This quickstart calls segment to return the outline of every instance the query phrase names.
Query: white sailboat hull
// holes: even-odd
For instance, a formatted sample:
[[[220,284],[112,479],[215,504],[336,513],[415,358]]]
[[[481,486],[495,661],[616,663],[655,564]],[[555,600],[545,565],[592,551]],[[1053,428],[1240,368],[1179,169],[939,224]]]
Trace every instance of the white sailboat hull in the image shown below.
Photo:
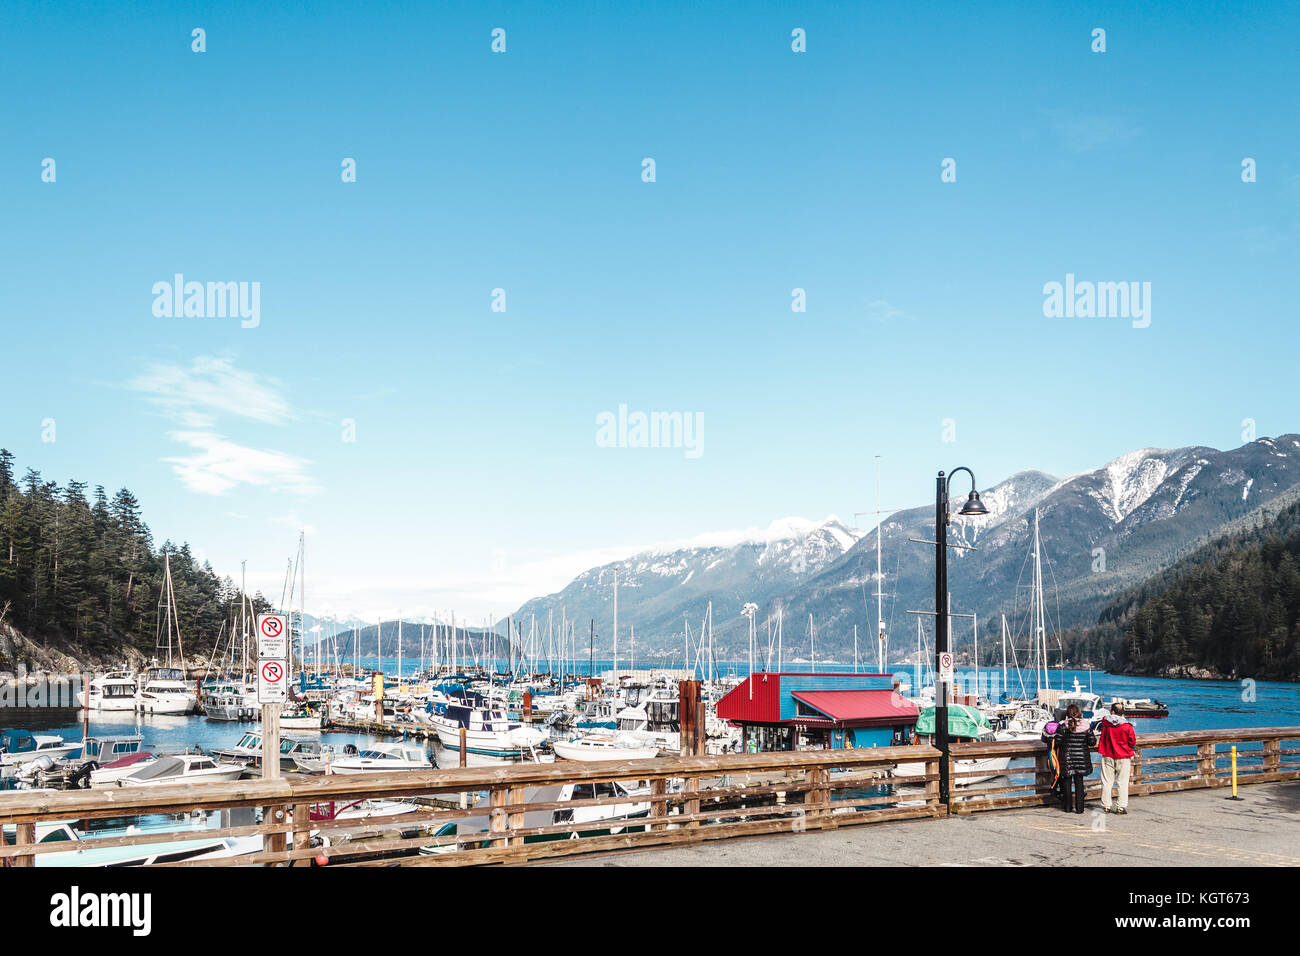
[[[600,747],[585,745],[578,741],[558,742],[551,744],[555,754],[563,759],[588,762],[647,759],[657,756],[659,749],[652,747]]]

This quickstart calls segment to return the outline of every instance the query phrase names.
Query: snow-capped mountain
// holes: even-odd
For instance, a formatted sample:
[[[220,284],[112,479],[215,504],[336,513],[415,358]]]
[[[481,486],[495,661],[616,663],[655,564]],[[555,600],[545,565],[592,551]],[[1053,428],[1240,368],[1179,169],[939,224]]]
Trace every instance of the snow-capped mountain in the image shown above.
[[[1281,495],[1300,493],[1300,434],[1260,439],[1227,452],[1199,445],[1176,449],[1143,449],[1123,454],[1094,471],[1062,479],[1037,471],[1021,472],[980,493],[990,514],[979,518],[953,517],[949,540],[977,548],[950,552],[949,581],[954,611],[978,614],[982,636],[995,636],[1004,612],[1013,631],[1024,627],[1036,509],[1038,516],[1048,615],[1054,628],[1092,624],[1105,601],[1122,589],[1149,576]],[[643,554],[585,572],[559,593],[527,602],[515,619],[564,613],[583,627],[594,617],[599,646],[608,648],[612,617],[612,570],[618,567],[620,632],[636,627],[639,648],[680,648],[684,614],[695,632],[708,601],[713,600],[715,645],[739,653],[747,644],[747,626],[739,614],[744,602],[758,603],[760,621],[781,611],[790,656],[807,655],[808,616],[816,623],[818,654],[847,659],[855,624],[861,637],[875,633],[876,531],[854,532],[833,518],[820,523],[788,519],[742,541],[727,541]],[[881,524],[886,623],[894,648],[915,642],[916,618],[905,611],[933,608],[933,548],[908,539],[934,540],[932,503],[892,515]],[[954,622],[953,639],[959,646],[972,638],[970,621]],[[967,487],[961,480],[953,487],[952,508],[959,509]]]
[[[1109,596],[1161,570],[1238,520],[1300,484],[1300,436],[1287,435],[1274,439],[1262,439],[1226,452],[1200,445],[1172,450],[1144,449],[1122,455],[1095,471],[1057,481],[1040,472],[1022,472],[981,494],[991,514],[978,518],[953,517],[949,540],[976,546],[976,551],[952,550],[949,561],[949,582],[954,611],[977,614],[986,639],[1000,633],[1000,615],[1006,613],[1012,633],[1025,630],[1035,510],[1038,516],[1048,616],[1054,629],[1092,624]],[[787,620],[799,620],[802,635],[809,612],[817,623],[819,647],[845,646],[855,623],[869,634],[875,631],[875,602],[863,597],[874,593],[875,536],[874,528],[834,565],[777,599]],[[906,609],[933,609],[933,548],[909,542],[908,538],[934,539],[932,505],[895,514],[882,529],[886,629],[900,642],[915,641],[916,622]],[[972,638],[971,622],[954,623],[954,640],[958,645]],[[957,510],[965,496],[954,487],[952,506]]]
[[[515,621],[529,621],[535,616],[543,628],[549,612],[557,629],[563,617],[585,629],[594,618],[599,649],[612,647],[613,584],[616,571],[619,591],[620,630],[625,641],[632,625],[647,637],[646,647],[671,642],[683,629],[683,614],[696,629],[710,599],[715,603],[715,616],[737,614],[746,601],[765,602],[830,566],[860,539],[862,532],[849,528],[833,516],[821,522],[789,517],[772,523],[767,529],[704,535],[681,547],[648,551],[583,572],[559,593],[530,600],[515,613]]]

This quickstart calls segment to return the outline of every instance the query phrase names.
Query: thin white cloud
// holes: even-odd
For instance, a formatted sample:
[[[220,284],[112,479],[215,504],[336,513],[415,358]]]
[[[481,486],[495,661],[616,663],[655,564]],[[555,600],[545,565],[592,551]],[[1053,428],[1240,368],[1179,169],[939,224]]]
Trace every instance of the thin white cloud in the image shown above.
[[[873,321],[881,323],[910,320],[914,317],[905,310],[897,307],[885,300],[879,299],[868,303],[867,307],[868,317]]]
[[[1048,114],[1053,130],[1058,138],[1069,151],[1076,153],[1081,153],[1139,136],[1140,129],[1124,118],[1110,116],[1069,114],[1059,111],[1053,111]]]
[[[308,472],[311,461],[278,451],[252,448],[229,441],[219,434],[206,431],[174,431],[168,433],[168,437],[193,449],[195,454],[164,459],[188,488],[202,494],[223,495],[242,484],[266,487],[272,490],[308,494],[320,490]]]
[[[267,424],[281,424],[295,417],[282,392],[281,383],[276,379],[236,368],[228,357],[199,356],[187,367],[175,364],[155,364],[129,383],[129,387],[148,396],[150,400],[187,428],[212,428],[217,414],[228,414]]]

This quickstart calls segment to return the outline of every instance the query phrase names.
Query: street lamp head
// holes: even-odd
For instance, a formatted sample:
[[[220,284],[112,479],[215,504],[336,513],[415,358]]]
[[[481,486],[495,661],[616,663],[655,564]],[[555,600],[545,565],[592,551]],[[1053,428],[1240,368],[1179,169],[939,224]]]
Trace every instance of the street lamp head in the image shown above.
[[[972,490],[969,495],[968,499],[958,513],[960,516],[983,516],[989,513],[987,507],[981,502],[977,491]]]

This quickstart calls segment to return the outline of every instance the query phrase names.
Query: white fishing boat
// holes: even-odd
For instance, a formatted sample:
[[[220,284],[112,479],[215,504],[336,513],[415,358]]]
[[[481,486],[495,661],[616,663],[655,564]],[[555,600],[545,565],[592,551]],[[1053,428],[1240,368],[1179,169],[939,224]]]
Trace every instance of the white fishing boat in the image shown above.
[[[61,736],[33,734],[24,730],[11,729],[0,733],[0,778],[13,776],[24,764],[41,759],[47,759],[50,764],[81,748],[81,741],[66,742]]]
[[[136,705],[137,683],[136,675],[128,671],[115,671],[93,679],[89,685],[89,709],[106,712],[133,711]]]
[[[211,689],[205,689],[203,700],[203,710],[207,719],[217,721],[243,721],[260,719],[260,705],[258,701],[255,688],[251,688],[240,682],[226,681],[215,684]]]
[[[410,744],[388,743],[373,745],[354,755],[341,756],[331,762],[331,772],[335,774],[353,774],[377,772],[432,769],[426,750],[421,747]]]
[[[467,703],[451,702],[437,706],[429,716],[430,723],[434,726],[443,745],[449,749],[460,750],[460,730],[465,729],[465,746],[468,752],[491,754],[517,753],[542,743],[545,738],[544,732],[507,717],[504,711],[484,708]]]
[[[136,787],[163,786],[211,781],[230,781],[238,779],[245,771],[245,766],[219,763],[207,754],[179,754],[166,756],[160,756],[157,760],[145,763],[139,770],[120,777],[104,786],[111,787]],[[91,787],[95,789],[104,788],[92,780]]]
[[[55,759],[47,752],[19,766],[14,776],[30,787],[78,788],[87,786],[91,773],[103,764],[116,762],[139,753],[143,746],[143,736],[137,733],[112,737],[87,737],[81,742],[79,755]]]
[[[584,761],[600,761],[646,759],[656,757],[659,751],[655,746],[638,745],[638,741],[620,735],[608,734],[592,734],[569,741],[556,741],[552,743],[552,748],[557,756],[567,760]]]

